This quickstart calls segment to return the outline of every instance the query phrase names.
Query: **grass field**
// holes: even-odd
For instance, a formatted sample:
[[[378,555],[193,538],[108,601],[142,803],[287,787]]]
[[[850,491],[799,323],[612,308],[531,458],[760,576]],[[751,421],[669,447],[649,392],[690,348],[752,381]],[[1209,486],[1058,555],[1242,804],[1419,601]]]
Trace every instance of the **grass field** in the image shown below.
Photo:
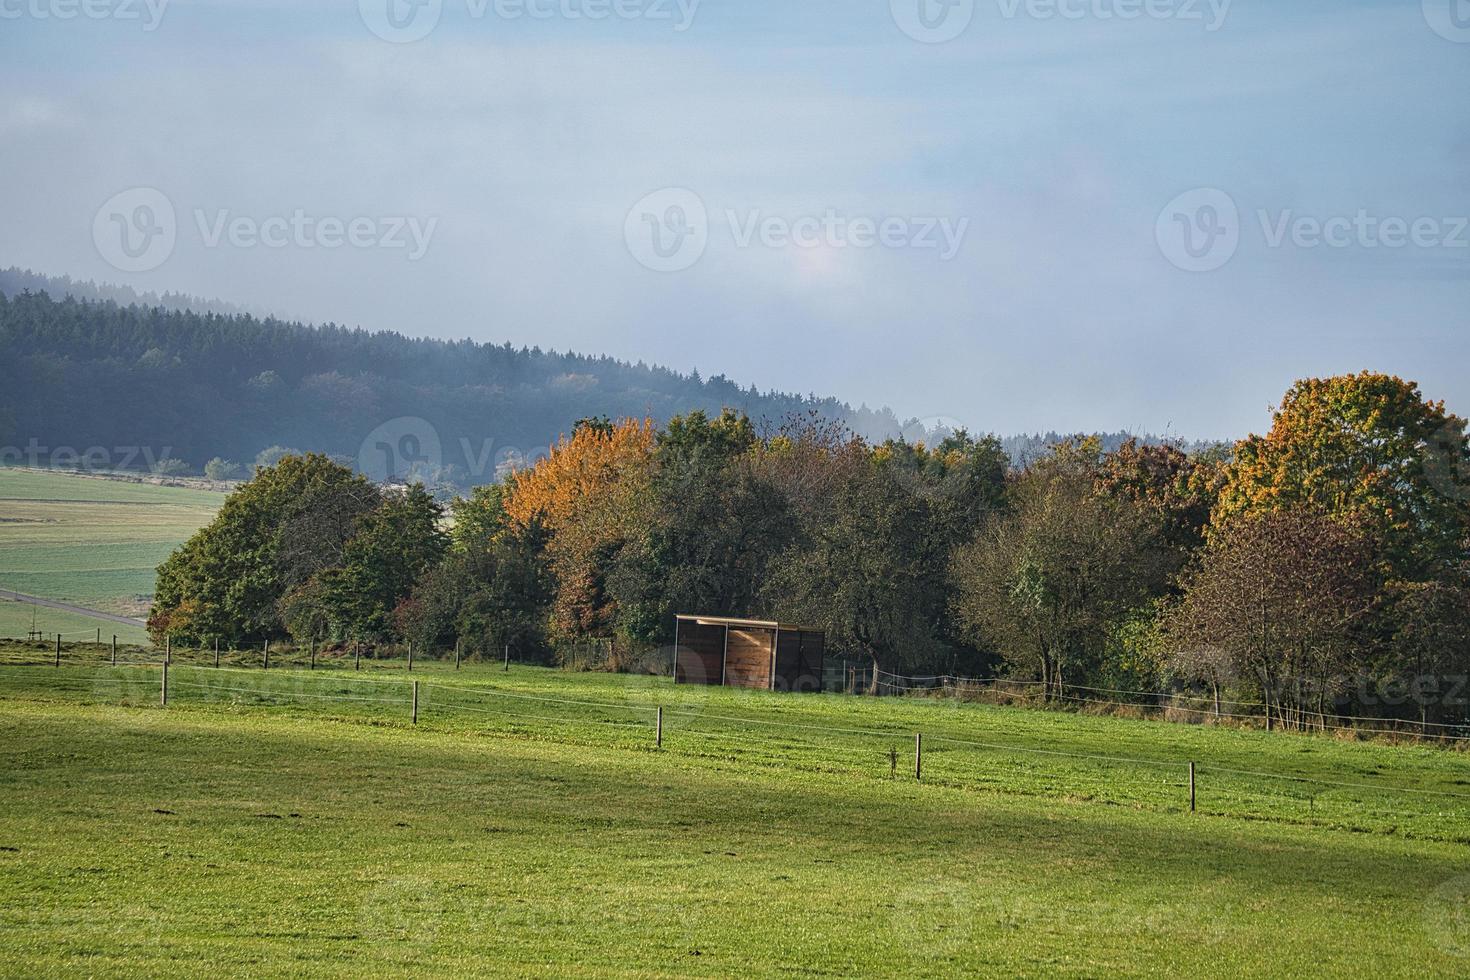
[[[114,613],[143,616],[154,587],[154,570],[169,553],[212,517],[225,498],[221,493],[15,468],[0,468],[0,587]],[[0,636],[23,636],[30,627],[30,609],[15,610],[12,603],[0,604]],[[37,612],[39,629],[49,632],[85,629],[90,620],[77,625],[78,616],[42,608]]]
[[[1470,756],[1451,751],[936,702],[678,688],[659,678],[419,663],[419,724],[410,725],[411,687],[402,666],[320,671],[206,668],[184,651],[170,671],[170,706],[159,708],[159,668],[101,666],[102,650],[77,648],[57,670],[36,650],[8,647],[0,677],[0,904],[8,972],[470,973],[587,975],[1172,974],[1465,976],[1470,963]],[[1200,812],[1188,813],[1185,760],[1198,762]],[[923,781],[912,777],[913,731],[925,732]],[[663,748],[654,748],[654,705],[664,706]],[[1233,774],[1227,769],[1297,776],[1319,784]]]

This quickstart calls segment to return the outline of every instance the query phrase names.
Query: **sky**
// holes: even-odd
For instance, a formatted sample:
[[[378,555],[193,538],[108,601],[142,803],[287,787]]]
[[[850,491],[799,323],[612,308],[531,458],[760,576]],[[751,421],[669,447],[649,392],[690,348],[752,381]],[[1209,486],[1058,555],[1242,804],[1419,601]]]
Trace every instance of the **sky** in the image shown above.
[[[894,410],[902,418],[954,420],[980,432],[1143,430],[1189,438],[1231,438],[1269,426],[1269,409],[1295,378],[1371,369],[1404,375],[1465,416],[1470,400],[1470,0],[255,0],[0,0],[0,265],[224,299],[312,321],[616,356]]]

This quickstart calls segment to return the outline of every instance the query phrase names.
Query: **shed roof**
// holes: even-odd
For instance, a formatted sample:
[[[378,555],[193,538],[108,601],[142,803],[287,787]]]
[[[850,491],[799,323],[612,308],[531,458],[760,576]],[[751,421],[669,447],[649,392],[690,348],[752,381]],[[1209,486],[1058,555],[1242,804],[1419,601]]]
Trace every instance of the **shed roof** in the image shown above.
[[[777,629],[784,631],[816,632],[825,633],[822,627],[805,626],[769,620],[698,615],[680,614],[675,617],[678,621],[694,622],[700,625],[733,627],[740,628]]]

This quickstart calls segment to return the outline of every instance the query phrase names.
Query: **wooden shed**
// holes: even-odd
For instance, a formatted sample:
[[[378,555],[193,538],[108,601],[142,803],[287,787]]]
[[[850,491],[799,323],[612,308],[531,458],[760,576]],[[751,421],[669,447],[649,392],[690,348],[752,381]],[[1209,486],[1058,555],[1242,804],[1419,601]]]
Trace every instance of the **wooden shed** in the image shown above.
[[[732,686],[780,691],[817,692],[822,690],[825,638],[824,630],[772,621],[705,616],[681,615],[676,617],[674,679],[676,683]]]

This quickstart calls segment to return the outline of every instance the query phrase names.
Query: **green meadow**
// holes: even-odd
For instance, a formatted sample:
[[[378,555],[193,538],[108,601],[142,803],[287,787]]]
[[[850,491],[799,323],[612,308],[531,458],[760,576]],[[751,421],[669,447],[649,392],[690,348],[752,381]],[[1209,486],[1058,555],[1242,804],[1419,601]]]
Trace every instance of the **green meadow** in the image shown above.
[[[224,500],[223,493],[129,482],[98,477],[15,468],[0,468],[0,588],[126,616],[144,617],[154,588],[155,569],[170,552],[212,517]],[[115,632],[129,641],[142,640],[142,631],[100,623],[74,614],[42,608],[36,611],[37,627],[46,632],[72,632],[102,625],[105,637]],[[24,636],[31,624],[31,609],[11,602],[0,602],[0,636]]]
[[[674,687],[667,679],[420,660],[411,676],[402,663],[322,661],[310,672],[304,653],[282,651],[266,673],[255,654],[178,651],[164,708],[158,665],[108,666],[103,648],[69,648],[59,669],[37,647],[9,646],[0,669],[0,930],[8,937],[4,972],[148,975],[165,972],[619,976],[1168,974],[1458,976],[1470,969],[1470,762],[1460,751],[912,699],[872,699]],[[1188,811],[1187,761],[1197,762],[1197,812]],[[924,733],[922,779],[913,774],[914,732]],[[126,649],[121,659],[147,661],[149,651]]]

